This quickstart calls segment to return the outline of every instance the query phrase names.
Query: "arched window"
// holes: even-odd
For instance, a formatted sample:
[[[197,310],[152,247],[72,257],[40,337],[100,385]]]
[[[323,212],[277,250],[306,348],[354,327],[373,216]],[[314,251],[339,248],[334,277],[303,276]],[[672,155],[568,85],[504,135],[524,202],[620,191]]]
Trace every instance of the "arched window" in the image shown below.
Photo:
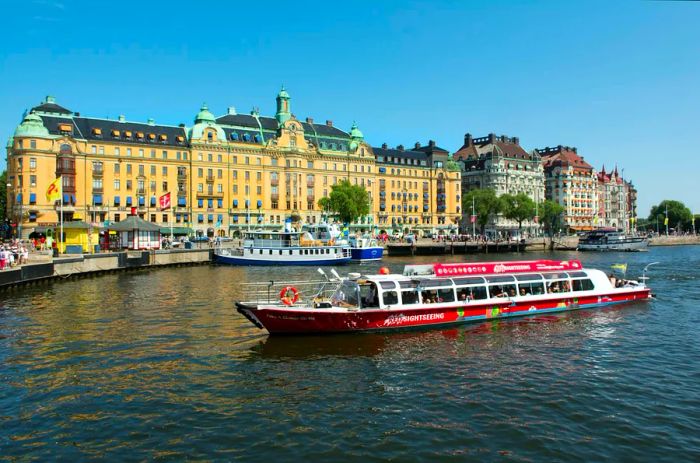
[[[207,134],[207,138],[210,142],[214,140],[214,136],[213,131],[208,131]]]
[[[236,141],[240,140],[239,139],[239,134],[235,132],[232,132],[230,136],[231,140]]]

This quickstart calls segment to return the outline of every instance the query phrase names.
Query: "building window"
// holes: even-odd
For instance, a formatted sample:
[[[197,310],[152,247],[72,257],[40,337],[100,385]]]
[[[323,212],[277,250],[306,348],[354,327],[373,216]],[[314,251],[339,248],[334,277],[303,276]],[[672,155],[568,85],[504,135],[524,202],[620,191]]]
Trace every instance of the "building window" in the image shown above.
[[[219,154],[217,156],[217,161],[218,163],[222,163],[222,156],[223,155]]]
[[[114,154],[117,156],[121,155],[120,154],[120,149],[119,147],[115,147]]]
[[[162,159],[168,159],[168,152],[164,150],[163,152],[162,150]]]
[[[143,157],[144,155],[144,151],[143,149],[139,149],[138,153],[139,155],[139,157]]]
[[[126,154],[127,156],[131,156],[132,154],[132,150],[131,148],[127,148]]]
[[[120,220],[120,214],[116,213],[114,216],[114,220],[115,222],[119,222]]]
[[[132,165],[130,164],[126,164],[126,172],[128,175],[132,173]]]
[[[223,193],[223,185],[221,184],[217,184],[217,192],[219,193]]]
[[[30,175],[30,186],[32,187],[36,187],[36,175]]]
[[[30,158],[30,169],[32,170],[36,169],[36,158]]]
[[[151,165],[150,172],[152,176],[155,176],[156,174],[156,167],[155,165]]]
[[[203,188],[203,184],[201,183],[200,182],[197,186],[197,191],[201,193],[204,191]]]
[[[162,176],[167,177],[168,173],[168,168],[167,166],[163,166],[162,169]]]
[[[127,191],[131,191],[132,189],[132,180],[126,180],[126,189]]]
[[[120,181],[119,179],[115,179],[114,182],[114,190],[118,191],[119,189],[120,191]]]
[[[120,165],[119,163],[115,163],[114,166],[114,172],[115,174],[119,174],[120,172]]]
[[[201,178],[203,177],[203,168],[198,168],[198,177]]]
[[[96,154],[97,152],[97,146],[95,145],[91,145],[91,152],[92,154]]]
[[[212,153],[208,153],[207,156],[208,162],[212,163],[211,162],[213,161],[213,157]],[[211,137],[211,132],[209,134]]]
[[[103,187],[103,182],[101,178],[99,179],[93,179],[93,189],[96,190],[101,190]]]
[[[32,149],[36,149],[36,140],[30,140],[30,148]]]
[[[104,146],[99,146],[99,154],[104,155],[105,153]]]

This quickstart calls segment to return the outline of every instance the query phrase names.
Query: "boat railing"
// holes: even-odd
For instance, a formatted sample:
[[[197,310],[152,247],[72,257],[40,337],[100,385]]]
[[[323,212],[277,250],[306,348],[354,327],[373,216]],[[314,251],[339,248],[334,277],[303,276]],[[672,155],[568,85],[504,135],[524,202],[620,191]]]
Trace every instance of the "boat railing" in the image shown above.
[[[243,290],[243,296],[242,300],[246,302],[259,304],[264,303],[276,303],[280,302],[281,294],[285,288],[294,288],[297,292],[299,296],[295,304],[308,303],[315,301],[322,301],[329,300],[340,284],[340,281],[333,280],[295,281],[277,281],[271,280],[267,282],[246,283],[241,285]]]

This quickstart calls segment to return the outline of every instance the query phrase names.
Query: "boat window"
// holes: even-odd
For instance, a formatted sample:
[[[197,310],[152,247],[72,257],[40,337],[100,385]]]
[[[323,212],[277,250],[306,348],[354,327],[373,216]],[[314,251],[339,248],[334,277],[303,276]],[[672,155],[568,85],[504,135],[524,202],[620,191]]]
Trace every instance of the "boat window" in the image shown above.
[[[510,282],[514,281],[514,277],[510,275],[505,275],[501,276],[494,276],[486,277],[487,282],[490,283],[497,283]]]
[[[429,288],[427,287],[433,288],[449,286],[452,286],[452,281],[448,279],[437,279],[433,280],[424,280],[420,281],[420,286],[422,287]]]
[[[568,275],[572,278],[585,278],[588,276],[586,272],[569,272]]]
[[[360,293],[359,285],[355,282],[346,280],[340,285],[331,298],[331,302],[334,306],[343,307],[359,307]]]
[[[384,281],[380,282],[381,289],[392,289],[396,287],[396,286],[394,281]]]
[[[375,283],[366,284],[360,285],[360,291],[362,303],[363,308],[379,308],[379,297],[377,288]]]
[[[519,281],[541,281],[542,279],[542,275],[540,274],[518,274],[520,275],[515,275],[515,278]]]
[[[515,284],[507,284],[503,285],[489,285],[489,293],[492,298],[497,297],[514,297],[516,294],[516,288]]]
[[[471,287],[467,287],[457,288],[458,295],[458,299],[463,301],[464,300],[470,301],[471,300],[481,300],[487,298],[487,292],[485,286],[473,286]]]
[[[453,278],[453,280],[454,284],[458,286],[469,285],[475,285],[482,284],[485,282],[484,278],[480,277],[472,277],[470,278]]]
[[[398,296],[396,291],[385,291],[382,295],[384,305],[393,305],[398,303]]]
[[[455,300],[455,294],[453,288],[442,288],[444,289],[439,289],[437,293],[438,298],[438,302],[454,302]]]
[[[570,292],[570,285],[568,280],[562,280],[555,280],[547,282],[547,293],[555,293]]]
[[[399,284],[400,288],[416,288],[418,284],[416,281],[400,281]]]
[[[269,255],[272,255],[273,252],[271,248],[269,251]]]
[[[539,295],[544,294],[544,283],[540,281],[536,282],[520,282],[518,285],[519,290],[518,295],[522,296]]]
[[[410,289],[408,290],[403,290],[401,293],[402,298],[402,302],[404,305],[411,304],[416,304],[419,302],[418,291],[414,289]]]
[[[439,302],[437,292],[437,290],[425,290],[421,292],[421,299],[422,303],[427,304],[429,304]]]
[[[593,290],[594,286],[593,282],[589,279],[582,279],[578,280],[574,280],[572,281],[572,285],[573,291],[584,291]]]
[[[567,273],[561,272],[563,273],[551,273],[543,274],[544,278],[548,280],[559,280],[568,278],[568,277]]]

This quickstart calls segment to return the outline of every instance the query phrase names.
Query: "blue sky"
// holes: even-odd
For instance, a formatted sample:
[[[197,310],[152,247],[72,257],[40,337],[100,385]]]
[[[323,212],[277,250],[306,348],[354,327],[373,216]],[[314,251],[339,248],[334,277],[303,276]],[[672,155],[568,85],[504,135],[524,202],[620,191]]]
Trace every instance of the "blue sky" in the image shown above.
[[[574,146],[595,168],[618,166],[639,189],[639,215],[647,216],[650,206],[665,198],[679,199],[700,214],[700,195],[697,188],[700,171],[700,2],[497,2],[436,1],[426,2],[191,2],[125,1],[116,2],[28,0],[4,5],[3,39],[0,48],[0,133],[6,141],[24,112],[50,93],[65,107],[95,117],[126,115],[128,119],[190,124],[203,101],[219,116],[229,105],[244,113],[257,105],[263,114],[273,114],[277,90],[284,83],[292,97],[292,109],[298,118],[330,119],[347,130],[355,120],[371,144],[407,145],[432,139],[451,151],[459,149],[466,131],[480,137],[491,132],[519,137],[526,150],[560,144]]]

